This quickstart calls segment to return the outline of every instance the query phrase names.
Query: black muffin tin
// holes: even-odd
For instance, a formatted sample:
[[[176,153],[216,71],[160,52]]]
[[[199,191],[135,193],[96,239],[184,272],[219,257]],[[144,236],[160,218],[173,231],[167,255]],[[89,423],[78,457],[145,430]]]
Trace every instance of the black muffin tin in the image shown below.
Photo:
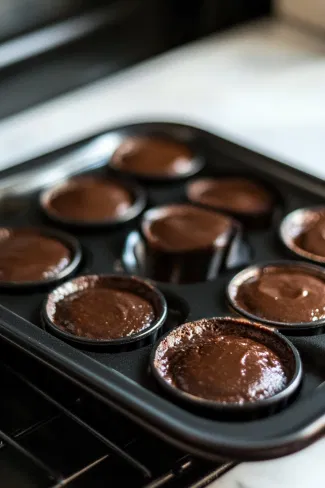
[[[156,383],[148,368],[152,345],[114,352],[93,348],[87,349],[71,345],[43,330],[40,313],[47,291],[34,288],[30,290],[0,290],[0,335],[73,380],[102,399],[107,403],[165,439],[198,455],[213,459],[255,460],[276,457],[297,451],[322,436],[325,430],[325,365],[325,334],[289,338],[299,350],[303,362],[304,376],[303,385],[296,399],[280,412],[243,421],[234,417],[225,419],[216,413],[207,415],[204,411],[189,409],[166,396]],[[0,226],[50,224],[39,208],[39,194],[46,187],[60,179],[93,168],[96,174],[108,174],[107,162],[118,142],[126,135],[143,134],[161,134],[188,143],[202,156],[207,164],[199,176],[216,176],[225,174],[246,175],[265,180],[283,195],[281,215],[277,212],[272,224],[263,229],[244,232],[250,251],[241,265],[283,259],[290,256],[280,241],[278,233],[280,218],[294,209],[324,203],[325,186],[322,181],[227,141],[198,128],[169,123],[140,123],[110,130],[2,173],[0,184]],[[229,281],[242,267],[235,266],[230,269],[224,266],[214,281],[180,285],[157,283],[158,288],[164,293],[169,307],[168,318],[162,329],[164,333],[187,320],[230,314],[225,297],[225,288]],[[82,246],[83,259],[76,274],[125,273],[121,261],[122,250],[129,233],[139,228],[139,219],[113,228],[83,230],[63,228],[78,238]],[[185,201],[185,181],[143,183],[148,193],[148,208],[162,204]]]

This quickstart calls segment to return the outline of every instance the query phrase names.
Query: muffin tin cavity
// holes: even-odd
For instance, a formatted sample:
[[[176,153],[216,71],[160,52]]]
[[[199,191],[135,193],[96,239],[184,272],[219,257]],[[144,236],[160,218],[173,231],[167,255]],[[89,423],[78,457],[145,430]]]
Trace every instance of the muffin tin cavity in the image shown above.
[[[251,228],[265,227],[269,226],[275,212],[279,206],[280,202],[274,189],[252,178],[244,177],[234,175],[232,176],[223,176],[212,178],[202,178],[191,181],[187,186],[186,191],[188,200],[192,203],[203,207],[225,212],[233,216]]]
[[[123,257],[123,262],[128,272],[143,275],[160,282],[179,283],[192,283],[215,279],[224,268],[238,266],[248,259],[248,249],[242,239],[242,230],[240,224],[226,215],[209,210],[201,209],[189,204],[172,204],[151,209],[144,214],[141,221],[139,232],[132,233],[128,238],[125,245]]]
[[[122,346],[126,344],[139,342],[143,345],[143,340],[151,336],[150,341],[154,340],[159,329],[165,322],[167,314],[167,306],[164,296],[152,285],[138,278],[112,275],[85,275],[65,283],[50,293],[45,302],[42,313],[44,324],[54,333],[70,341],[88,345]]]
[[[203,159],[191,149],[189,145],[166,135],[160,135],[148,134],[146,135],[139,135],[125,138],[114,152],[109,162],[110,169],[123,174],[128,174],[140,179],[159,181],[180,179],[188,177],[198,172],[203,166]]]
[[[127,222],[135,218],[144,210],[146,203],[146,195],[144,190],[136,184],[120,180],[108,178],[89,176],[85,176],[72,178],[49,189],[43,192],[40,197],[40,202],[42,210],[49,218],[55,222],[73,226],[85,227],[110,226]]]
[[[280,227],[280,236],[284,244],[291,252],[297,256],[319,264],[325,264],[325,206],[317,206],[315,207],[309,207],[296,210],[286,216],[283,220]]]
[[[179,401],[187,402],[194,406],[211,409],[217,412],[240,416],[244,414],[255,415],[262,412],[266,413],[285,406],[300,387],[302,376],[302,366],[298,351],[290,342],[278,333],[258,324],[241,319],[222,317],[201,320],[187,323],[173,330],[161,339],[155,347],[151,357],[151,369],[160,386]]]
[[[25,289],[30,288],[41,287],[45,285],[49,286],[66,278],[75,272],[80,264],[82,256],[81,249],[78,241],[71,235],[48,228],[28,227],[20,227],[0,227],[0,288],[9,289],[20,288]]]
[[[237,313],[293,334],[310,333],[321,333],[325,325],[325,270],[317,266],[301,262],[280,261],[251,266],[238,273],[230,282],[227,289],[227,294],[230,305]]]

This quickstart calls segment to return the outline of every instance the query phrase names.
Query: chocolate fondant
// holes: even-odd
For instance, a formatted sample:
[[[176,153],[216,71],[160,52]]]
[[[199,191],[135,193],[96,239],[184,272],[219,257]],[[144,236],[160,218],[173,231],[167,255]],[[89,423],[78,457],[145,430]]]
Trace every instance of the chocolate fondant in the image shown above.
[[[230,317],[215,317],[186,323],[172,330],[158,342],[151,360],[152,372],[160,384],[179,399],[226,413],[249,413],[255,408],[262,409],[277,405],[284,404],[297,388],[301,380],[301,366],[298,354],[290,342],[276,331],[257,323],[242,319]]]
[[[148,327],[155,319],[155,314],[154,309],[150,302],[135,293],[124,290],[96,286],[83,289],[70,294],[56,302],[53,322],[61,329],[77,336],[93,339],[115,339],[129,336],[138,332]]]
[[[176,354],[169,369],[170,380],[179,388],[185,392],[198,397],[222,403],[237,403],[252,402],[270,397],[282,390],[287,385],[287,378],[285,370],[278,355],[265,345],[249,338],[232,335],[222,335],[205,342],[185,348]],[[168,363],[168,353],[165,359]]]
[[[46,205],[48,211],[60,218],[88,222],[97,222],[117,219],[123,216],[133,204],[134,199],[128,190],[121,184],[115,181],[91,177],[80,177],[71,180],[67,183],[55,189],[50,195]]]
[[[264,319],[278,322],[291,323],[308,323],[325,318],[325,281],[311,274],[298,268],[286,266],[287,267],[266,266],[259,271],[256,275],[239,285],[235,299],[236,303],[243,309],[252,314]]]
[[[321,257],[325,257],[325,208],[324,210],[311,213],[309,212],[308,222],[301,232],[294,241],[295,245],[304,250],[310,253]]]
[[[29,282],[45,280],[55,277],[57,275],[68,266],[71,260],[71,252],[65,245],[58,240],[43,234],[36,229],[20,229],[0,228],[0,281],[5,282]]]
[[[190,201],[211,207],[231,212],[242,213],[255,213],[257,214],[270,212],[274,203],[272,195],[262,186],[255,182],[245,178],[225,177],[219,179],[213,178],[208,178],[195,181],[188,186],[187,194]]]
[[[113,155],[111,161],[112,165],[121,170],[136,173],[141,175],[162,176],[182,176],[192,171],[193,167],[193,155],[189,148],[184,144],[175,141],[153,137],[130,137],[125,140],[117,149]]]
[[[223,246],[228,240],[229,233],[232,227],[232,221],[227,217],[218,213],[198,208],[191,205],[170,205],[158,208],[151,212],[151,216],[143,221],[142,225],[143,231],[149,245],[157,249],[167,252],[183,252],[206,248],[218,245]]]

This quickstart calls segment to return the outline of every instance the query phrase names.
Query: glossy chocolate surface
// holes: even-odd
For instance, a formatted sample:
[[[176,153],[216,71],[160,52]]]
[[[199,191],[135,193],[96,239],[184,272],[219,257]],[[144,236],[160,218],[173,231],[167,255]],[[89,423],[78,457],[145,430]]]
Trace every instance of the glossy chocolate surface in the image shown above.
[[[325,258],[325,209],[317,212],[309,212],[308,219],[302,231],[294,240],[294,244],[300,248],[312,254]]]
[[[118,219],[123,216],[134,203],[134,199],[128,190],[116,181],[90,177],[80,177],[71,180],[65,184],[53,190],[48,199],[46,205],[47,211],[60,218],[84,222],[96,222]]]
[[[220,336],[206,343],[190,347],[179,353],[174,362],[170,373],[177,387],[192,395],[222,403],[241,403],[259,400],[272,396],[285,387],[287,380],[283,367],[279,358],[272,350],[261,344],[248,338],[244,338],[237,336]]]
[[[269,330],[265,331],[262,326],[250,323],[240,319],[226,318],[212,318],[187,323],[173,330],[160,342],[155,353],[154,365],[160,376],[170,385],[181,391],[198,398],[224,404],[242,404],[262,400],[273,396],[284,389],[292,378],[294,367],[292,355],[285,344]]]
[[[208,178],[197,180],[192,183],[188,186],[187,192],[189,200],[196,203],[230,212],[241,213],[267,213],[271,211],[274,203],[272,195],[261,185],[251,180],[244,178],[238,178],[225,177],[221,178]]]
[[[112,156],[112,165],[120,170],[130,172],[136,173],[140,175],[165,176],[181,176],[191,172],[193,168],[193,155],[189,148],[184,144],[168,139],[162,139],[155,137],[130,137],[123,141]]]
[[[167,252],[184,252],[226,245],[232,226],[232,220],[222,214],[198,208],[191,205],[170,205],[156,209],[150,213],[150,217],[144,219],[142,225],[143,232],[147,240],[148,244],[154,248]]]
[[[0,228],[0,282],[36,282],[53,278],[68,266],[71,261],[71,252],[63,243],[56,239],[43,234],[36,229],[20,228],[13,229],[9,228]]]
[[[155,314],[154,309],[150,302],[135,293],[124,290],[103,287],[99,286],[85,288],[67,295],[60,300],[56,302],[53,322],[61,329],[77,336],[93,339],[115,339],[129,336],[146,328],[155,320]]]
[[[266,266],[259,271],[255,276],[245,281],[239,285],[235,299],[239,307],[256,316],[265,319],[278,322],[291,323],[308,323],[325,318],[325,281],[301,269],[287,266],[286,267]]]

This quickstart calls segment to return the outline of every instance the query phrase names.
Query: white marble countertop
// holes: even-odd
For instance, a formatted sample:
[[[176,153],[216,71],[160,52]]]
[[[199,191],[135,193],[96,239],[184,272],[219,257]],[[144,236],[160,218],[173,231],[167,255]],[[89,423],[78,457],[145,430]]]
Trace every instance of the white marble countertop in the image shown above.
[[[325,446],[325,439],[298,453],[280,459],[260,462],[256,463],[242,463],[227,473],[218,480],[210,485],[209,488],[310,488],[320,488],[325,486],[325,468],[324,464]]]
[[[198,125],[325,179],[325,45],[322,40],[310,37],[275,21],[265,21],[211,37],[167,54],[15,116],[0,122],[0,168],[4,168],[81,138],[111,125],[137,120],[170,120]],[[278,460],[259,463],[242,463],[211,486],[217,488],[301,488],[325,485],[325,441],[320,441],[299,454]]]
[[[278,23],[268,21],[214,36],[169,53],[54,100],[50,102],[0,122],[0,167],[4,167],[74,140],[110,125],[136,119],[168,120],[183,121],[203,126],[269,155],[316,174],[325,176],[324,154],[325,150],[325,44]]]

